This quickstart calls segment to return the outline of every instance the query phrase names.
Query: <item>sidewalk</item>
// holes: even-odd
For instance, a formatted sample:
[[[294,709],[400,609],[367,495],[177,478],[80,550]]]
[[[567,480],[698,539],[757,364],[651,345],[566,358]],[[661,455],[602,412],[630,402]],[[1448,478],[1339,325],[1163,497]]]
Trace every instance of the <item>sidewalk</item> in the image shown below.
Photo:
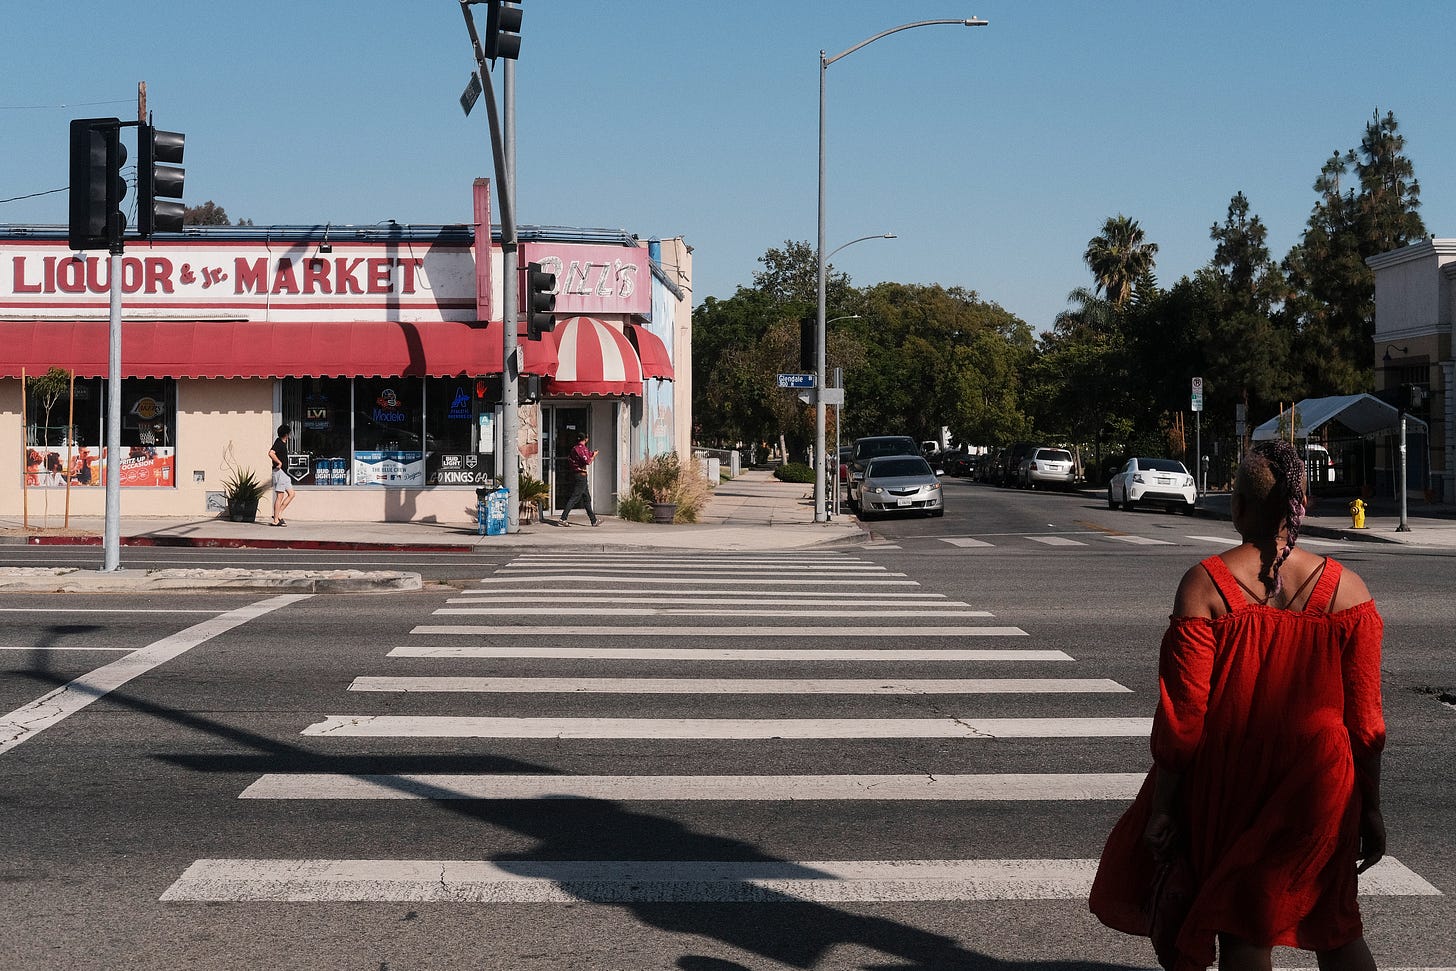
[[[1382,542],[1433,548],[1456,548],[1456,506],[1408,499],[1406,521],[1410,531],[1400,532],[1398,501],[1392,498],[1372,499],[1366,505],[1366,529],[1354,529],[1348,508],[1351,499],[1347,497],[1322,497],[1317,494],[1301,525],[1301,535],[1352,541]],[[1198,514],[1205,517],[1226,520],[1231,519],[1229,493],[1208,493],[1200,497]]]
[[[522,525],[518,533],[499,536],[479,536],[475,523],[405,522],[397,523],[290,520],[285,528],[271,527],[264,512],[255,523],[236,523],[220,518],[122,518],[122,546],[147,546],[461,552],[529,549],[646,550],[791,550],[862,542],[867,536],[853,517],[843,516],[826,523],[813,523],[812,485],[782,483],[766,471],[750,470],[733,480],[721,483],[696,524],[666,525],[634,523],[603,516],[598,527],[591,528],[582,512],[575,512],[570,526],[539,522]],[[110,574],[95,571],[0,568],[0,590],[93,590],[211,588],[340,592],[362,589],[405,589],[419,586],[419,575],[382,571],[296,571],[194,570],[120,571]],[[100,545],[105,523],[100,517],[71,517],[69,530],[60,530],[58,517],[51,516],[49,529],[38,529],[34,518],[27,532],[17,518],[0,518],[0,545]]]

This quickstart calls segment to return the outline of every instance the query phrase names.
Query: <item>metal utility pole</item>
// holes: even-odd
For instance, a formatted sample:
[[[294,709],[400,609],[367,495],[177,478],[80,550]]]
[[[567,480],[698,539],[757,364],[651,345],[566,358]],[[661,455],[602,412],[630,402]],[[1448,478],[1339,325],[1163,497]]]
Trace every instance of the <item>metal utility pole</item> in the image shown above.
[[[504,131],[491,79],[489,63],[470,10],[471,0],[459,0],[473,48],[479,80],[485,97],[496,177],[503,261],[502,322],[502,445],[500,479],[512,496],[508,504],[507,532],[516,532],[519,528],[519,468],[518,416],[517,291],[516,272],[518,240],[514,212],[514,190],[513,159],[507,151],[507,136]],[[507,110],[509,127],[514,125],[513,98],[514,54],[506,57]],[[489,254],[489,240],[483,250]],[[479,231],[489,233],[488,225]]]

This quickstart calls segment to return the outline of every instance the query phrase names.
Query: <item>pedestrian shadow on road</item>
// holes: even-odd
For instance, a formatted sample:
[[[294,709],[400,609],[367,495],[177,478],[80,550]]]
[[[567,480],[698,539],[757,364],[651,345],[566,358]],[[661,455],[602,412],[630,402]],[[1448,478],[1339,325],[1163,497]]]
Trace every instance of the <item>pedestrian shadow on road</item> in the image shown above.
[[[267,736],[210,715],[181,711],[120,690],[104,694],[104,703],[207,735],[240,748],[234,753],[154,751],[143,755],[194,773],[335,773],[370,776],[377,785],[397,787],[400,792],[429,798],[442,818],[430,841],[436,846],[491,845],[492,839],[481,827],[505,829],[537,841],[530,852],[490,856],[493,864],[524,876],[550,871],[541,864],[572,860],[693,861],[778,863],[787,877],[814,878],[814,869],[764,852],[748,841],[694,830],[671,818],[630,808],[609,800],[569,798],[520,801],[462,798],[460,793],[418,780],[422,773],[566,774],[550,767],[492,754],[433,754],[405,753],[338,756]],[[891,962],[858,965],[868,971],[1131,971],[1131,966],[1096,962],[1008,961],[986,955],[953,938],[892,918],[848,911],[770,891],[746,881],[741,886],[721,888],[714,903],[622,902],[598,884],[562,885],[583,902],[617,906],[646,926],[715,942],[790,968],[846,970],[835,949],[858,948],[890,956]],[[709,955],[683,953],[674,964],[679,971],[751,971],[751,966]],[[32,668],[31,678],[57,686],[68,682],[48,671]]]

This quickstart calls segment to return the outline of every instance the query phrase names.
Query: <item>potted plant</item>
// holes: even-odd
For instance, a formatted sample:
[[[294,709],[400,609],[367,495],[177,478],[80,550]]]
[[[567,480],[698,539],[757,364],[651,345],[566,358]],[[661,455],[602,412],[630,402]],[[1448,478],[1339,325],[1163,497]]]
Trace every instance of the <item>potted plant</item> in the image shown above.
[[[531,521],[532,513],[541,514],[542,509],[541,504],[550,498],[550,488],[548,484],[525,471],[520,471],[518,478],[518,486],[520,506],[523,521]]]
[[[632,469],[631,476],[631,494],[650,507],[652,521],[656,523],[696,522],[698,513],[706,503],[710,492],[699,465],[695,459],[686,465],[672,452],[650,457]]]
[[[223,483],[224,496],[226,501],[229,519],[235,522],[255,522],[258,505],[266,490],[266,484],[250,469],[235,468]]]

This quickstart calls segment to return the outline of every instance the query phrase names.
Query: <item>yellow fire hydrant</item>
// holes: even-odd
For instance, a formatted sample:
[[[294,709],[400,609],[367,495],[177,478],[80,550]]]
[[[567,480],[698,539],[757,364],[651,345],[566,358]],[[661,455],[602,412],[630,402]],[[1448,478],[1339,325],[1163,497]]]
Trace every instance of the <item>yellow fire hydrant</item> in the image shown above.
[[[1349,505],[1349,510],[1352,517],[1352,527],[1356,529],[1362,529],[1366,528],[1365,521],[1366,517],[1365,510],[1366,506],[1362,499],[1356,498]]]

